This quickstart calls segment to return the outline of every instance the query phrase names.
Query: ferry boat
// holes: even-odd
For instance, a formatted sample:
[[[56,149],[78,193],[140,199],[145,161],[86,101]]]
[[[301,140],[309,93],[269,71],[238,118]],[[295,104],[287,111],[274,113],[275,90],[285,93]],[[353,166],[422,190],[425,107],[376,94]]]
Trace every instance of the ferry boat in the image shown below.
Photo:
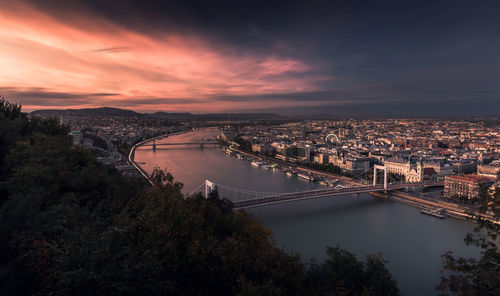
[[[251,164],[253,167],[259,167],[263,164],[261,162],[257,161],[252,161]]]
[[[272,166],[270,164],[262,163],[260,167],[264,169],[270,169]]]
[[[294,176],[294,173],[292,171],[288,171],[287,170],[286,175],[290,177]]]
[[[329,185],[325,180],[321,180],[320,179],[319,184],[325,186],[329,186]]]
[[[314,177],[313,176],[301,173],[298,173],[297,176],[302,179],[310,181],[314,181]]]
[[[444,213],[444,209],[440,208],[432,210],[428,210],[422,209],[420,212],[423,214],[430,215],[435,217],[438,218],[443,219],[446,217],[442,214]]]

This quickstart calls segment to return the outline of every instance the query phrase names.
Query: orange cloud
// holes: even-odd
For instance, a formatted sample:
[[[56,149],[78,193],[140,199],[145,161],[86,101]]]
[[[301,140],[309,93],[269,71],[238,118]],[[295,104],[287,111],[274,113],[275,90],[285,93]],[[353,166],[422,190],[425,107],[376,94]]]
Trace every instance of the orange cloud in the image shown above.
[[[0,2],[0,85],[8,99],[22,103],[25,109],[64,107],[121,106],[139,110],[184,110],[213,112],[235,109],[275,107],[284,102],[247,102],[212,100],[216,95],[256,95],[278,93],[287,93],[318,90],[317,86],[325,77],[298,78],[296,74],[307,73],[315,67],[294,58],[240,52],[236,49],[212,43],[199,36],[188,36],[170,33],[153,37],[126,29],[104,19],[84,17],[75,14],[73,22],[69,23],[49,16],[22,2],[16,4]],[[38,100],[32,88],[44,93]],[[298,106],[302,102],[293,102]],[[128,99],[134,104],[127,104]]]

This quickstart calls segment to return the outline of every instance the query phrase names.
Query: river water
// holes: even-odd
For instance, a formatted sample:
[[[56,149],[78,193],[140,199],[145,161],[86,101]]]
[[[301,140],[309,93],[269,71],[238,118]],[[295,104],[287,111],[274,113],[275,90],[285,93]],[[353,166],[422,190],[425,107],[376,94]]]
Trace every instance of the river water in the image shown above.
[[[472,223],[447,217],[443,220],[420,214],[419,209],[398,202],[371,197],[368,193],[357,196],[352,195],[338,196],[287,203],[248,209],[247,211],[264,225],[273,231],[276,244],[288,252],[299,253],[306,262],[313,258],[319,260],[326,258],[325,247],[339,245],[354,253],[362,260],[366,254],[382,253],[384,258],[389,261],[387,267],[397,280],[404,295],[436,295],[434,288],[439,283],[442,264],[441,255],[450,250],[457,255],[468,257],[478,256],[479,252],[477,248],[465,246],[462,238],[475,227]],[[175,179],[183,183],[185,192],[190,193],[207,179],[213,182],[249,190],[265,192],[288,192],[318,188],[318,184],[287,176],[279,170],[265,170],[251,166],[249,161],[241,160],[223,153],[219,147],[179,146],[164,146],[161,150],[159,145],[157,150],[153,151],[150,147],[141,147],[136,150],[135,159],[147,172],[151,173],[155,166],[171,172]],[[214,128],[169,137],[160,142],[194,142],[218,134]]]

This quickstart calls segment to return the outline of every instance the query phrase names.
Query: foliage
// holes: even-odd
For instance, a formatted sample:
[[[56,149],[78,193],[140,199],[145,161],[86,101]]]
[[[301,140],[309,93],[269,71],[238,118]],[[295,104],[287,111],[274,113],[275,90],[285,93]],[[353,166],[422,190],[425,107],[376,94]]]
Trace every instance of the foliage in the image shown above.
[[[97,147],[107,150],[108,148],[108,146],[105,140],[89,131],[84,131],[82,130],[83,137],[92,140],[94,146]]]
[[[242,151],[252,152],[252,145],[250,141],[248,140],[246,140],[240,136],[236,136],[234,140],[235,143],[239,144],[239,149],[244,150]]]
[[[482,249],[480,259],[468,258],[455,258],[451,252],[448,252],[442,256],[444,257],[442,276],[441,282],[437,289],[442,291],[442,295],[500,295],[500,252],[498,248],[500,244],[500,224],[485,219],[480,216],[474,216],[474,219],[477,224],[472,235],[470,232],[463,241],[468,245],[473,245]],[[481,187],[477,201],[481,206],[482,212],[488,212],[493,213],[497,220],[500,218],[500,188],[496,187],[494,192],[489,192],[487,187]]]
[[[354,255],[346,250],[338,247],[328,247],[327,250],[328,259],[323,263],[313,265],[307,274],[306,285],[306,289],[310,295],[385,295],[400,295],[396,282],[392,276],[385,267],[386,261],[382,259],[381,255],[368,255],[365,263],[358,261]]]
[[[142,179],[125,179],[113,168],[99,164],[91,153],[73,146],[66,127],[59,126],[57,122],[35,118],[29,119],[20,112],[20,107],[1,100],[0,111],[1,166],[0,199],[0,288],[3,295],[222,295],[323,295],[342,291],[352,295],[376,295],[397,292],[397,287],[381,260],[370,257],[366,263],[359,262],[348,252],[335,249],[329,250],[329,260],[308,270],[297,255],[290,255],[271,244],[271,232],[243,212],[233,212],[231,203],[219,197],[216,190],[205,199],[199,194],[187,197],[182,192],[182,184],[174,180],[173,176],[158,169],[152,175],[154,186],[146,188]]]

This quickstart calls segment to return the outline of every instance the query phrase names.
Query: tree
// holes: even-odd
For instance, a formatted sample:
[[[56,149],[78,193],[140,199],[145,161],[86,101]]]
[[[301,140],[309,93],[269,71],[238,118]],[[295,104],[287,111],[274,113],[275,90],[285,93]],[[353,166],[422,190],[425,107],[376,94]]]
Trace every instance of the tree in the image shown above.
[[[463,241],[468,245],[472,245],[482,248],[480,259],[466,258],[455,258],[451,252],[448,252],[442,256],[444,258],[441,282],[437,289],[442,291],[442,295],[500,295],[500,253],[498,248],[500,231],[500,224],[485,219],[480,216],[474,216],[473,220],[478,223],[473,233],[468,233]],[[479,198],[482,212],[488,211],[493,212],[497,221],[500,217],[500,188],[496,187],[494,191],[490,193],[486,187],[480,187]]]
[[[331,295],[332,293],[336,295],[400,295],[396,281],[385,267],[386,261],[379,255],[368,255],[365,262],[361,262],[356,259],[355,255],[337,246],[327,248],[328,259],[323,263],[319,264],[313,264],[307,274],[306,283],[307,290],[308,295]]]
[[[182,193],[183,185],[169,173],[156,168],[151,177],[154,186],[145,187],[142,179],[124,178],[116,169],[98,163],[93,154],[79,147],[74,147],[66,129],[53,121],[27,117],[16,113],[19,108],[2,101],[0,105],[0,149],[3,153],[0,162],[0,191],[0,290],[3,295],[219,295],[310,295],[317,291],[333,294],[338,289],[374,294],[397,289],[396,285],[386,280],[384,262],[370,259],[363,265],[344,252],[330,251],[331,262],[309,272],[298,255],[286,253],[271,242],[272,233],[243,211],[233,212],[231,203],[219,197],[218,190],[213,190],[206,199],[200,194],[188,196]],[[316,277],[320,286],[310,285]],[[359,283],[358,270],[364,271]]]

